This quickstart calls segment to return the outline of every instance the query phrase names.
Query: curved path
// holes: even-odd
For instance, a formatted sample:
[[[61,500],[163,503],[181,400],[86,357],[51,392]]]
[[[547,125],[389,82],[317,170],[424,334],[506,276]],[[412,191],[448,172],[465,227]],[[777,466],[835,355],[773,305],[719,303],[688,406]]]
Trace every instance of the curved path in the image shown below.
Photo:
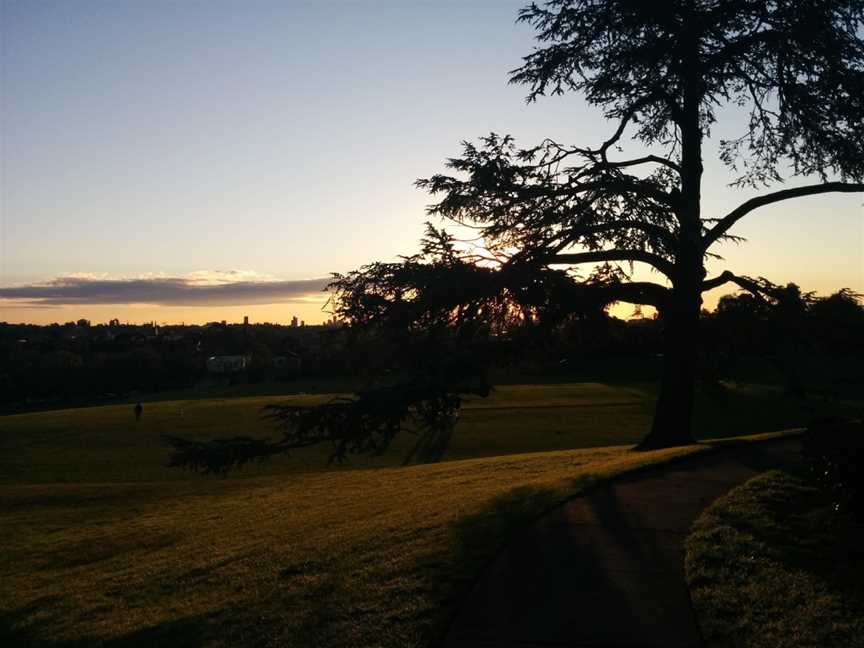
[[[514,538],[483,574],[456,617],[445,640],[446,648],[552,648],[565,647],[689,648],[703,645],[685,584],[683,543],[693,522],[707,505],[736,485],[769,468],[796,465],[800,460],[800,439],[786,438],[776,441],[742,444],[624,477],[595,488],[550,513]]]

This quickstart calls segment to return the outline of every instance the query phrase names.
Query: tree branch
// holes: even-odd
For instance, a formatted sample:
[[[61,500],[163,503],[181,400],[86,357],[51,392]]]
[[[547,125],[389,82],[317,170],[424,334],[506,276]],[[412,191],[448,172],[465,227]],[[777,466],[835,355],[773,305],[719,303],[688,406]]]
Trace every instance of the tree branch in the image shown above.
[[[610,138],[603,142],[598,149],[589,149],[577,148],[573,150],[586,156],[594,158],[598,155],[604,165],[611,166],[618,166],[608,161],[607,154],[608,150],[620,140],[627,126],[636,115],[650,103],[653,96],[649,96],[641,99],[622,111],[616,130]],[[650,161],[656,161],[663,164],[672,165],[672,167],[677,169],[677,165],[669,160],[662,158],[657,158]],[[652,159],[655,156],[647,156]],[[646,158],[641,161],[649,161]]]
[[[605,166],[620,168],[648,163],[655,163],[663,165],[679,173],[680,173],[680,166],[676,163],[666,158],[654,155],[648,155],[643,157],[630,160],[615,162],[605,161]]]
[[[637,229],[664,241],[672,250],[678,244],[673,234],[661,226],[651,223],[640,221],[622,219],[620,220],[614,220],[603,223],[586,225],[581,227],[577,226],[569,229],[567,233],[574,236],[585,236],[593,234],[600,233],[610,230],[623,229]]]
[[[617,261],[641,262],[650,265],[673,281],[676,274],[674,265],[670,262],[657,255],[641,250],[614,249],[610,250],[591,251],[587,252],[558,254],[551,257],[546,262],[550,264],[578,264],[596,262]]]
[[[701,292],[706,292],[730,282],[734,283],[743,289],[757,297],[764,300],[764,296],[766,292],[765,288],[759,285],[759,283],[753,280],[748,277],[736,275],[727,270],[716,277],[703,281],[702,285]]]
[[[608,287],[609,294],[617,301],[640,305],[647,305],[652,306],[660,310],[665,306],[670,290],[660,285],[649,282],[630,282],[612,285]]]
[[[747,200],[731,212],[719,220],[716,225],[709,230],[703,239],[703,249],[707,249],[731,228],[737,221],[750,212],[760,207],[785,200],[800,197],[833,192],[843,192],[847,193],[864,192],[864,183],[829,182],[782,190]]]
[[[730,271],[726,270],[716,277],[704,280],[702,283],[701,292],[706,292],[732,281],[735,276]]]
[[[599,153],[603,160],[606,161],[606,153],[610,147],[620,140],[628,123],[644,106],[648,100],[643,100],[635,103],[631,106],[622,114],[618,127],[612,136],[603,143],[596,153]]]
[[[590,177],[588,181],[583,181],[580,176],[587,175],[584,173],[571,177],[571,183],[562,187],[570,190],[577,195],[592,191],[609,192],[631,192],[636,195],[650,198],[674,212],[679,209],[680,205],[675,195],[665,192],[656,184],[648,180],[626,175],[604,178]],[[530,188],[535,191],[535,186]]]
[[[598,149],[576,147],[568,148],[549,138],[544,139],[540,146],[529,151],[532,153],[544,147],[553,148],[557,152],[551,157],[542,157],[540,163],[528,167],[534,169],[545,167],[551,167],[561,162],[572,155],[579,155],[591,159],[593,163],[602,168],[621,168],[651,163],[660,164],[680,173],[680,166],[672,160],[661,156],[650,154],[642,157],[629,160],[615,161],[609,161],[606,156],[607,143],[616,141],[615,136]],[[615,134],[620,138],[620,133]],[[597,160],[598,156],[602,159]]]

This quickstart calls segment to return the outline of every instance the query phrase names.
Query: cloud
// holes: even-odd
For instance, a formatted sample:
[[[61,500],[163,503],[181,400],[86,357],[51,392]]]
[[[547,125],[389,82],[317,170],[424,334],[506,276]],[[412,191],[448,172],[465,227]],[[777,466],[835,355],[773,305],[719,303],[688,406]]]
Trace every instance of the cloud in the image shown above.
[[[225,271],[201,271],[182,276],[147,275],[134,278],[111,278],[103,275],[69,274],[41,283],[0,288],[0,299],[18,305],[43,306],[117,304],[143,304],[163,306],[231,306],[316,301],[330,279],[281,280],[249,271],[229,270]]]

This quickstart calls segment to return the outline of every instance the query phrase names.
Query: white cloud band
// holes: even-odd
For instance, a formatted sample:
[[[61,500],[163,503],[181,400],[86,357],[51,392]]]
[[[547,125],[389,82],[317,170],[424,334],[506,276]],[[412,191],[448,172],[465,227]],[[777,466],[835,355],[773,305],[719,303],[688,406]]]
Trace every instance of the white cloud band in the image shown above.
[[[110,278],[75,275],[62,276],[46,282],[12,287],[0,287],[0,299],[15,302],[19,305],[43,306],[114,304],[147,304],[163,306],[233,306],[297,302],[320,296],[329,279],[290,280],[265,279],[253,273],[240,271],[204,271],[181,277],[150,276],[135,278]]]

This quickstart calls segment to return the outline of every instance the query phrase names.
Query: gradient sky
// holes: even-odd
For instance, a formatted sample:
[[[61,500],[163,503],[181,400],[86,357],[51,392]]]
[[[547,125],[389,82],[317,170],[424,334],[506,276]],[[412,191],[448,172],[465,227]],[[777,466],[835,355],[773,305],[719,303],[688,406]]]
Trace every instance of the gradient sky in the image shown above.
[[[0,276],[0,321],[62,322],[72,319],[187,322],[218,320],[288,321],[294,313],[310,322],[322,321],[320,278],[416,250],[429,197],[411,184],[442,169],[445,158],[459,153],[459,142],[491,132],[511,133],[526,147],[548,136],[567,143],[597,145],[612,131],[599,112],[574,95],[524,105],[525,88],[507,85],[507,74],[533,46],[530,26],[513,24],[521,1],[455,2],[265,2],[261,1],[27,2],[0,0],[2,18]],[[734,231],[749,242],[720,249],[727,261],[711,265],[825,293],[846,286],[864,293],[864,196],[846,194],[789,201],[752,213]],[[721,215],[755,192],[727,189],[728,176],[708,143],[703,198],[707,215]],[[741,134],[742,116],[728,112],[714,134],[716,138]]]

